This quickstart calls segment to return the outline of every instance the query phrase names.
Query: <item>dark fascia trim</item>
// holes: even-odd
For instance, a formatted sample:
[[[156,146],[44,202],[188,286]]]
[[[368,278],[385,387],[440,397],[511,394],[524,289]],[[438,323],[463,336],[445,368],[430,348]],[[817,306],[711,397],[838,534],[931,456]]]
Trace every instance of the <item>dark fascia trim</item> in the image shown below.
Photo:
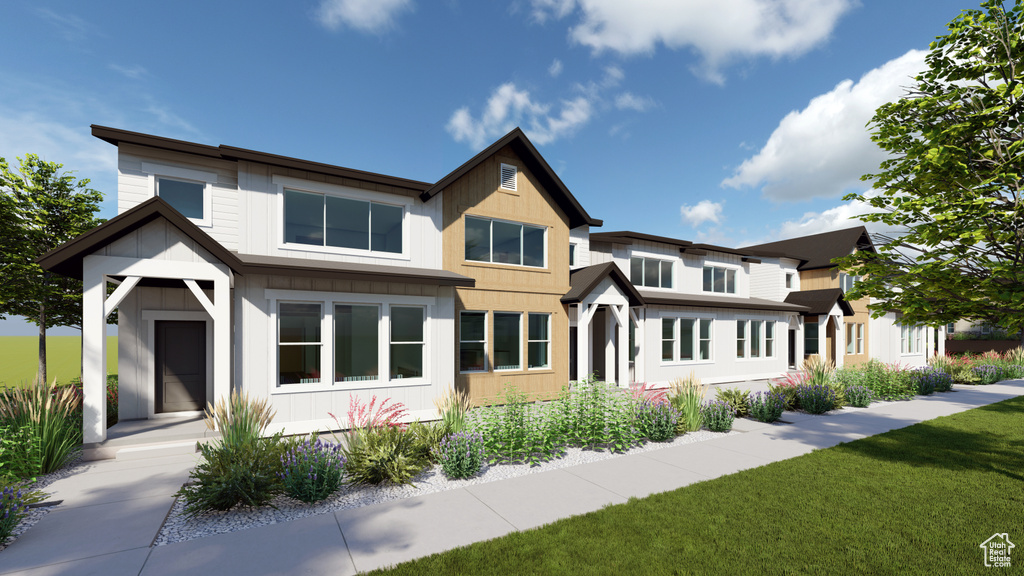
[[[763,261],[761,259],[748,256],[744,256],[740,258],[742,262],[757,264],[759,264]]]
[[[660,305],[736,309],[759,310],[778,312],[790,312],[803,313],[810,309],[804,306],[784,302],[766,301],[752,301],[748,299],[738,299],[734,301],[721,300],[711,301],[699,299],[688,299],[684,294],[668,296],[653,295],[649,293],[644,297],[647,305]]]
[[[579,303],[583,297],[590,293],[606,277],[610,277],[626,294],[629,298],[631,307],[645,306],[645,299],[614,262],[609,262],[601,265],[603,269],[598,271],[594,278],[581,290],[579,296],[574,298],[563,296],[561,302],[567,304]]]
[[[232,161],[244,160],[293,169],[387,185],[410,190],[416,192],[421,192],[431,187],[430,183],[358,170],[322,163],[223,145],[217,147],[96,125],[91,125],[92,135],[114,145],[126,143]]]
[[[688,249],[694,243],[684,240],[631,231],[611,231],[591,234],[590,239],[594,241],[622,244],[631,244],[633,240],[640,240],[667,244]]]
[[[511,145],[535,175],[543,180],[547,180],[547,187],[561,208],[569,216],[570,227],[574,228],[583,225],[598,227],[603,226],[603,221],[590,216],[565,185],[520,128],[516,127],[503,137],[476,155],[421,193],[420,198],[425,202],[443,191],[448,186],[507,145]]]
[[[44,269],[81,280],[83,275],[82,265],[84,257],[117,240],[148,223],[160,218],[166,220],[226,265],[234,272],[240,274],[244,274],[244,266],[238,258],[197,226],[159,197],[153,197],[81,235],[46,253],[36,261]]]
[[[390,267],[344,263],[342,267],[333,267],[321,261],[312,261],[301,259],[267,258],[250,255],[240,255],[246,274],[280,275],[284,274],[295,276],[314,278],[433,285],[463,287],[475,287],[475,279],[447,271],[412,268]]]

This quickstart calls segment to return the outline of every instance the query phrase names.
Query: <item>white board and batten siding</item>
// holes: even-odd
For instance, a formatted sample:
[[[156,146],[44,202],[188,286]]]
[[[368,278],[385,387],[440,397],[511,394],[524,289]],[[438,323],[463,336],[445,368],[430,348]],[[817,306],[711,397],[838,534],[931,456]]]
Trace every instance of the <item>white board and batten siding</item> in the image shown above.
[[[279,168],[257,163],[238,161],[241,212],[244,224],[238,251],[248,254],[393,266],[442,269],[442,194],[422,203],[414,191],[292,169]],[[403,254],[367,253],[290,245],[286,246],[283,241],[283,192],[285,188],[400,205],[404,206]]]
[[[275,428],[293,434],[336,429],[337,425],[330,415],[336,415],[344,427],[351,395],[355,395],[366,404],[374,397],[380,402],[387,398],[405,405],[411,419],[429,420],[437,418],[432,400],[443,393],[455,381],[454,292],[453,288],[414,284],[380,283],[278,276],[248,275],[235,281],[235,381],[243,390],[260,397],[268,397],[277,413],[274,422]],[[397,380],[370,382],[341,382],[303,389],[303,385],[278,385],[276,312],[274,295],[290,301],[379,302],[427,304],[426,347],[424,352],[425,378],[413,385],[403,385]],[[386,326],[381,326],[381,333],[386,335]],[[322,354],[333,354],[325,349]]]
[[[572,268],[583,268],[591,265],[591,261],[589,231],[589,226],[585,225],[570,229],[569,233],[570,239],[570,244],[575,245],[575,262]]]
[[[936,329],[931,327],[921,327],[921,344],[919,352],[909,353],[902,353],[901,325],[897,324],[897,317],[895,313],[890,312],[879,318],[871,318],[869,326],[869,349],[871,358],[887,363],[914,368],[928,365],[928,358],[934,354],[935,350],[933,341]],[[939,333],[940,339],[945,338],[945,333]]]
[[[200,226],[208,234],[229,250],[239,250],[239,199],[237,169],[235,162],[121,143],[118,152],[118,214],[122,213],[156,195],[155,178],[161,176],[207,182],[211,197],[211,209],[210,226]]]
[[[666,385],[674,378],[685,378],[692,372],[706,384],[737,382],[778,377],[787,371],[789,313],[702,307],[648,306],[642,323],[643,343],[637,361],[644,361],[644,379],[655,386]],[[711,350],[711,360],[662,362],[662,318],[679,318],[712,319]],[[737,358],[737,320],[758,320],[775,321],[774,356],[770,358]]]
[[[761,263],[750,263],[749,297],[779,301],[783,301],[788,292],[784,287],[785,278],[777,259],[763,258]]]

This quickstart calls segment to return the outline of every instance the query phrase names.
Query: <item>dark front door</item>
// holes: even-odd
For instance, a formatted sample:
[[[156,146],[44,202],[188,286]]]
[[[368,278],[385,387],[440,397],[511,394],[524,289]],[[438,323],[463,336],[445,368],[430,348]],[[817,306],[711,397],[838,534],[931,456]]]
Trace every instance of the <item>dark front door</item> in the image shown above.
[[[788,330],[788,364],[790,368],[796,368],[796,338],[797,332],[794,330]]]
[[[607,338],[607,308],[604,306],[599,306],[595,312],[591,320],[592,332],[592,339],[591,344],[593,368],[593,374],[598,381],[606,381],[605,369]]]
[[[203,321],[155,321],[155,371],[156,375],[155,412],[160,413],[203,410],[206,403],[206,327]]]

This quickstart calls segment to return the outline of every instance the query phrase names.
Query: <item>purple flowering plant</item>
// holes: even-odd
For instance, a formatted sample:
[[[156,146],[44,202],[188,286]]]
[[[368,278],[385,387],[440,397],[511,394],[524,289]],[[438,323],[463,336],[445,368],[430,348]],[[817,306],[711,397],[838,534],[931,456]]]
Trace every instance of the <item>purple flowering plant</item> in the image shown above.
[[[17,489],[14,487],[6,487],[0,493],[0,546],[5,545],[12,535],[14,530],[25,515],[28,509],[26,498],[21,489]]]
[[[797,388],[797,395],[801,408],[805,411],[811,414],[821,414],[833,409],[839,405],[838,397],[834,389],[830,386],[826,384],[803,384]]]
[[[280,476],[284,486],[285,494],[297,500],[308,503],[313,503],[326,499],[340,488],[346,459],[342,453],[340,445],[311,436],[286,452],[281,458],[283,471]]]
[[[703,417],[704,427],[713,432],[726,432],[731,430],[735,416],[735,414],[731,404],[724,400],[714,400],[705,403],[701,410]]]
[[[459,432],[447,436],[440,441],[435,452],[436,458],[446,476],[450,479],[459,479],[472,477],[479,472],[485,459],[486,453],[483,437],[479,432]]]
[[[787,406],[787,398],[785,392],[775,391],[764,392],[758,391],[749,397],[748,406],[750,415],[759,421],[769,423],[779,420]]]

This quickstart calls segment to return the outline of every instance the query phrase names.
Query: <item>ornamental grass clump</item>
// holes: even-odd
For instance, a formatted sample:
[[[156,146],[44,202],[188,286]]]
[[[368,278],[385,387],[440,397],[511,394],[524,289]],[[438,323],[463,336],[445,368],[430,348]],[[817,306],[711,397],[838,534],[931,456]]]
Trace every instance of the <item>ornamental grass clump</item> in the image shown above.
[[[466,426],[466,416],[472,406],[468,394],[463,391],[458,391],[450,386],[442,396],[433,398],[433,402],[441,418],[441,421],[446,432],[451,433],[462,432]]]
[[[805,384],[797,389],[797,395],[801,406],[803,410],[811,414],[821,414],[838,407],[840,405],[838,397],[834,389],[830,386],[826,384]]]
[[[744,417],[748,415],[748,407],[750,396],[750,392],[736,388],[718,388],[716,391],[716,399],[727,402],[732,407],[735,417]]]
[[[5,545],[13,534],[14,530],[27,513],[28,507],[28,503],[26,496],[20,488],[9,486],[0,490],[0,546]]]
[[[872,391],[867,387],[859,385],[855,385],[847,388],[846,391],[846,399],[850,406],[857,407],[868,407],[874,398]]]
[[[281,461],[283,470],[280,475],[284,488],[284,493],[290,497],[306,503],[314,503],[326,499],[340,488],[346,460],[339,444],[324,441],[314,436],[310,436],[282,454]]]
[[[82,430],[81,397],[73,386],[57,386],[55,379],[48,385],[36,379],[31,386],[13,388],[0,395],[0,422],[14,430],[26,429],[31,436],[31,448],[36,454],[25,455],[25,461],[34,463],[39,467],[25,475],[46,474],[61,468],[76,456],[82,446]]]
[[[707,389],[695,375],[692,371],[686,379],[679,378],[673,379],[670,383],[669,401],[680,413],[680,418],[677,427],[677,432],[682,433],[699,430],[704,425],[702,408]]]
[[[769,423],[779,420],[787,406],[787,402],[785,394],[781,392],[759,392],[753,394],[749,399],[748,405],[750,415],[757,420],[762,422]]]
[[[728,402],[721,400],[713,400],[702,406],[701,411],[704,427],[713,432],[727,432],[731,429],[734,419],[734,409]]]
[[[435,456],[446,476],[450,479],[460,479],[469,478],[477,474],[482,468],[486,455],[483,436],[478,432],[458,432],[448,436],[441,441],[436,449]]]
[[[665,442],[673,439],[676,435],[676,429],[680,416],[678,411],[667,402],[657,402],[650,400],[644,400],[637,406],[636,415],[636,423],[640,434],[653,442]]]

